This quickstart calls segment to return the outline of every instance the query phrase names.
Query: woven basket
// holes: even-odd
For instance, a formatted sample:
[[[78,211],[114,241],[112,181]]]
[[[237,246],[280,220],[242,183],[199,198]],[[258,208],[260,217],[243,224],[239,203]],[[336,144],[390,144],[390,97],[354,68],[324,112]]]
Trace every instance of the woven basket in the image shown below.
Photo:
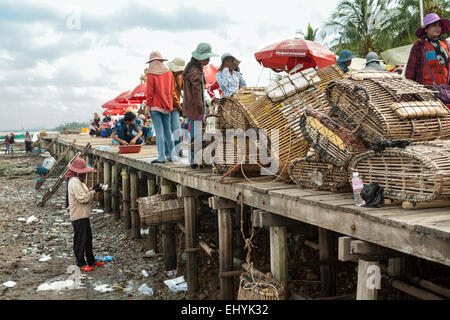
[[[227,143],[225,131],[223,129],[220,133],[222,136],[222,140],[217,142],[214,141],[209,143],[202,151],[203,159],[204,163],[208,165],[212,165],[221,172],[225,172],[232,168],[238,164],[242,164],[242,170],[247,173],[252,173],[253,175],[263,167],[260,160],[259,147],[257,140],[252,139],[249,137],[242,138],[234,137],[232,143]]]
[[[152,196],[140,198],[137,199],[140,222],[147,225],[156,225],[168,223],[175,223],[184,219],[184,202],[182,199],[178,199],[176,194],[158,194]]]
[[[361,140],[355,139],[350,131],[345,128],[333,119],[328,116],[328,112],[324,110],[320,112],[316,110],[310,110],[308,109],[300,119],[300,126],[303,134],[306,140],[318,153],[321,159],[327,162],[340,166],[346,166],[353,156],[366,150]]]
[[[241,89],[238,93],[228,97],[224,97],[220,99],[220,104],[218,108],[218,114],[220,121],[222,129],[241,129],[245,131],[250,127],[246,112],[244,106],[254,103],[264,92],[264,88],[258,88],[247,88]]]
[[[318,190],[328,190],[337,191],[348,184],[348,173],[346,167],[337,166],[330,163],[326,163],[321,160],[316,160],[305,157],[303,158],[295,159],[292,163],[289,169],[289,174],[292,181],[302,188],[310,188]]]
[[[437,138],[450,136],[450,113],[442,103],[429,90],[413,81],[408,80],[399,75],[383,72],[359,72],[352,73],[348,78],[330,83],[327,89],[327,96],[333,108],[333,113],[341,118],[346,127],[365,140],[373,143],[377,137],[391,140],[402,139],[407,139],[411,141],[424,141]]]
[[[250,125],[255,128],[264,129],[270,144],[274,139],[271,130],[278,129],[279,143],[278,154],[279,174],[287,178],[290,162],[294,159],[306,156],[309,149],[309,145],[302,134],[298,119],[302,116],[306,109],[330,109],[324,90],[329,82],[335,80],[343,78],[343,74],[339,67],[335,66],[330,66],[317,71],[317,75],[321,80],[303,91],[295,93],[288,98],[284,100],[276,102],[272,102],[267,96],[259,99],[255,103],[244,106]]]
[[[370,151],[357,156],[349,163],[349,181],[353,172],[358,172],[363,180],[364,184],[377,183],[384,188],[385,197],[398,200],[419,202],[446,199],[450,199],[450,148],[448,146],[439,145],[440,141],[433,145],[433,142],[415,143],[403,149],[390,148],[380,153]]]
[[[284,287],[281,284],[274,280],[262,275],[257,275],[246,272],[241,274],[238,295],[237,300],[284,300],[286,299]]]

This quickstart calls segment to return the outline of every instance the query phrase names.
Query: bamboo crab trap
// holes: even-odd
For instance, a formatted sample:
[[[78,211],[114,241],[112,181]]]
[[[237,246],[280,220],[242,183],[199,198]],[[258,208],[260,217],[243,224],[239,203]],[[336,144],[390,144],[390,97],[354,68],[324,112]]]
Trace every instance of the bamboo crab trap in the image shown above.
[[[292,181],[297,184],[300,188],[309,188],[319,190],[330,190],[334,192],[338,192],[344,187],[348,185],[348,174],[347,167],[337,166],[333,164],[324,162],[321,160],[312,159],[308,156],[303,158],[295,159],[291,164],[289,168],[289,175]]]
[[[335,115],[339,116],[347,128],[354,132],[356,136],[373,143],[376,138],[383,138],[391,140],[400,139],[407,139],[411,141],[424,141],[437,138],[450,136],[450,112],[442,102],[434,96],[431,91],[420,85],[397,74],[382,72],[370,72],[358,71],[350,74],[348,78],[331,82],[327,88],[327,97]]]
[[[176,193],[171,194],[159,194],[147,197],[139,198],[137,199],[140,222],[146,225],[157,225],[167,223],[175,223],[184,219],[184,202],[182,199],[178,199]]]
[[[351,162],[349,166],[349,180],[353,172],[358,172],[366,184],[377,183],[384,188],[384,193],[385,197],[397,200],[413,202],[421,202],[437,200],[446,200],[450,199],[450,148],[448,143],[429,141],[431,142],[415,143],[403,149],[390,148],[378,153],[371,151],[356,156]]]
[[[256,274],[247,272],[241,273],[240,279],[238,295],[237,300],[285,300],[286,298],[284,287],[279,283],[273,279],[266,276],[262,274]]]
[[[258,175],[264,167],[261,163],[259,145],[257,139],[247,136],[242,133],[242,135],[232,136],[232,139],[226,137],[225,131],[215,131],[223,138],[216,141],[211,141],[202,151],[202,157],[205,165],[211,165],[220,173],[226,173],[226,175],[236,172],[240,169],[240,172],[244,175],[248,174],[252,176]],[[270,160],[269,155],[268,154],[266,160]]]
[[[220,104],[218,110],[218,114],[220,121],[222,129],[238,129],[247,130],[250,126],[249,122],[246,115],[244,106],[254,103],[256,100],[264,94],[264,88],[251,87],[249,88],[241,89],[238,93],[233,95],[229,97],[224,97],[220,99]]]
[[[303,134],[306,140],[318,153],[321,159],[327,162],[340,166],[346,166],[353,156],[366,150],[361,140],[354,139],[352,133],[337,122],[329,117],[327,111],[320,112],[316,110],[307,109],[300,119],[300,126]]]
[[[266,96],[259,99],[252,104],[244,106],[250,125],[254,128],[263,129],[268,139],[267,149],[270,149],[269,145],[276,141],[279,136],[278,147],[278,160],[279,169],[278,173],[286,179],[290,162],[294,159],[306,156],[309,146],[302,133],[298,120],[302,115],[306,109],[319,109],[330,108],[325,93],[326,85],[331,81],[343,78],[343,72],[336,66],[329,66],[329,67],[316,71],[310,69],[301,72],[268,88]],[[277,152],[271,152],[274,157]],[[271,130],[278,130],[274,132]]]

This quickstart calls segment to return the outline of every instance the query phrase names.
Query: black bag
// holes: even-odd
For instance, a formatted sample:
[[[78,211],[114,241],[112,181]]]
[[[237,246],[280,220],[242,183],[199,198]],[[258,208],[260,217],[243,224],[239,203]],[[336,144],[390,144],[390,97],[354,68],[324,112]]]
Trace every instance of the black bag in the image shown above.
[[[364,207],[379,208],[384,204],[384,188],[376,183],[372,183],[374,184],[365,185],[361,191],[361,197],[365,202]]]

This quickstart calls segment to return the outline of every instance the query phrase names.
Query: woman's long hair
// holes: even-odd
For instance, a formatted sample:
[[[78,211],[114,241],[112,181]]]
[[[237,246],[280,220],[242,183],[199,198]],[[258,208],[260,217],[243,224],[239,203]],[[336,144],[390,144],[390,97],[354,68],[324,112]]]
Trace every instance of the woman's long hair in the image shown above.
[[[184,79],[185,77],[191,68],[194,67],[201,71],[202,71],[202,68],[198,60],[193,57],[192,57],[188,64],[187,64],[185,69],[182,75]]]

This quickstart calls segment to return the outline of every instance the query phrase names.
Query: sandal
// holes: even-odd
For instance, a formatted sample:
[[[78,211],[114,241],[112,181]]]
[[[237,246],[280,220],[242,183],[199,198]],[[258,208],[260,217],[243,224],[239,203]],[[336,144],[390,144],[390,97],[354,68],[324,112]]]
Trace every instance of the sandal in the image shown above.
[[[95,269],[92,267],[87,265],[87,266],[80,268],[81,270],[87,272],[92,271]]]
[[[105,262],[98,261],[93,265],[96,267],[100,267],[105,265]]]

